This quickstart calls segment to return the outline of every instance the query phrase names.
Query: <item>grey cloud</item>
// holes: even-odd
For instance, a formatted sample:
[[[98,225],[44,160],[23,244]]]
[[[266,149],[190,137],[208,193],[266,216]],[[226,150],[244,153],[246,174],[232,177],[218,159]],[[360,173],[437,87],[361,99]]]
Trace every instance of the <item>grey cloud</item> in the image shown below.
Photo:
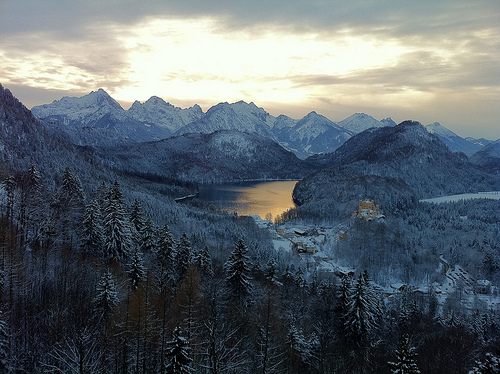
[[[359,70],[347,75],[338,76],[334,75],[300,75],[289,78],[295,87],[305,87],[313,85],[328,86],[349,84],[353,85],[371,87],[378,90],[382,89],[387,92],[394,92],[408,88],[420,91],[432,91],[445,89],[452,90],[461,90],[487,86],[494,87],[500,85],[500,66],[499,61],[488,56],[481,55],[467,54],[461,58],[448,60],[434,52],[424,51],[418,51],[402,55],[397,63],[393,66]]]
[[[328,34],[334,33],[340,29],[350,29],[357,33],[365,33],[399,37],[420,35],[426,38],[433,38],[460,30],[468,32],[477,28],[497,27],[500,6],[497,0],[482,0],[471,2],[461,2],[444,0],[430,2],[412,1],[414,2],[382,0],[375,1],[309,0],[255,0],[251,2],[240,0],[191,0],[177,1],[145,0],[140,2],[128,0],[108,0],[72,1],[54,0],[42,1],[19,0],[3,4],[5,15],[1,18],[0,33],[29,31],[62,30],[67,37],[73,34],[78,34],[84,24],[114,22],[129,25],[147,17],[175,17],[188,18],[206,16],[217,18],[221,28],[251,28],[255,29],[282,28],[298,32],[309,31]]]

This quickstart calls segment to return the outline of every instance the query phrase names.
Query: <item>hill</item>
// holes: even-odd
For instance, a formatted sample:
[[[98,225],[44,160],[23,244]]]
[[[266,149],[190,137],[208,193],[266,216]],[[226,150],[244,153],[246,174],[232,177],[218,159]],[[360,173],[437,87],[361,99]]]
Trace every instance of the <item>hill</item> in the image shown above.
[[[309,161],[324,165],[324,169],[306,178],[297,184],[294,193],[294,199],[300,204],[316,209],[326,200],[334,201],[338,204],[347,204],[342,210],[345,215],[348,210],[355,210],[358,199],[371,198],[388,208],[396,208],[414,204],[417,199],[462,193],[497,189],[500,185],[500,181],[484,173],[471,164],[463,154],[453,152],[438,138],[427,131],[419,122],[406,121],[394,127],[371,128],[351,138],[333,153],[321,156],[311,157]]]
[[[275,179],[300,178],[310,173],[310,165],[268,138],[259,135],[245,133],[233,130],[220,130],[209,134],[190,133],[156,142],[139,143],[126,147],[102,148],[99,152],[103,160],[115,169],[130,173],[142,174],[149,173],[183,180],[206,183],[263,179]]]

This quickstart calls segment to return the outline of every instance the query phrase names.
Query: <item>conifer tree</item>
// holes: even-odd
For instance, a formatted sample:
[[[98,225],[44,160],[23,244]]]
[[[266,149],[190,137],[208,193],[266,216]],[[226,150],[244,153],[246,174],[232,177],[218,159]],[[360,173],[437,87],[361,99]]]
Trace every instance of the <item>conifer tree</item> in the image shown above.
[[[61,179],[61,186],[59,199],[65,206],[81,205],[85,199],[85,195],[83,189],[80,179],[75,175],[69,167],[66,168]]]
[[[272,259],[270,259],[267,264],[265,270],[264,268],[264,273],[267,279],[271,284],[278,285],[283,285],[278,281],[277,277],[278,265],[276,261]]]
[[[15,178],[11,176],[7,177],[2,183],[2,185],[6,192],[7,202],[7,218],[11,220],[14,218],[14,214],[15,194],[16,194],[17,184]]]
[[[39,219],[41,203],[42,177],[35,165],[33,165],[25,172],[20,174],[17,185],[20,189],[20,200],[18,212],[18,219],[22,229],[24,230],[25,235],[23,239],[27,239],[33,223]]]
[[[487,353],[484,362],[476,362],[476,366],[468,374],[496,374],[500,373],[500,358],[491,354],[492,353]]]
[[[156,254],[157,256],[165,266],[169,265],[170,267],[173,263],[175,254],[175,241],[171,233],[170,229],[168,225],[164,225],[159,231],[157,244],[156,249]]]
[[[57,218],[56,219],[59,225],[59,229],[62,240],[68,243],[72,243],[77,240],[79,231],[82,229],[80,224],[84,216],[85,206],[84,204],[85,196],[80,179],[75,175],[69,167],[66,168],[61,178],[61,185],[58,192],[56,200],[53,204]]]
[[[183,277],[187,270],[190,266],[193,260],[192,249],[191,244],[188,237],[186,233],[184,232],[181,237],[176,247],[175,252],[175,264],[178,280],[180,281]]]
[[[156,248],[158,239],[157,234],[157,229],[155,225],[149,216],[145,221],[144,227],[142,233],[142,241],[140,247],[143,252],[148,253]]]
[[[115,282],[113,276],[110,271],[106,271],[101,278],[98,286],[96,298],[95,296],[94,301],[95,308],[100,317],[107,321],[113,311],[116,307],[118,303],[118,294],[116,289]]]
[[[359,275],[358,279],[349,297],[345,319],[345,323],[347,330],[349,336],[359,344],[363,341],[367,341],[369,336],[377,326],[377,319],[380,314],[377,295],[375,293],[367,272]]]
[[[102,252],[104,240],[103,227],[102,217],[99,205],[97,200],[92,200],[88,206],[87,206],[83,221],[83,234],[82,247],[84,251],[95,254],[101,254]]]
[[[416,356],[415,348],[411,346],[409,341],[409,337],[406,333],[402,338],[398,348],[395,353],[396,357],[396,362],[388,362],[391,369],[391,373],[396,374],[419,374],[420,372],[415,360]]]
[[[141,250],[135,250],[130,258],[130,262],[128,274],[130,279],[131,285],[131,290],[136,290],[139,286],[143,279],[146,273],[144,266]]]
[[[104,202],[104,216],[103,221],[105,242],[104,247],[105,251],[104,255],[104,259],[108,261],[113,260],[121,260],[127,257],[132,244],[132,232],[126,211],[126,205],[118,182],[115,182],[108,192]]]
[[[205,246],[202,250],[198,251],[196,255],[194,260],[194,264],[197,268],[200,274],[205,275],[213,275],[213,266],[211,257],[207,246]]]
[[[165,371],[168,374],[187,374],[193,372],[192,368],[189,366],[192,360],[190,357],[190,349],[189,342],[182,335],[180,328],[178,327],[174,329],[172,341],[167,342],[166,356]]]
[[[138,234],[141,235],[144,229],[145,224],[145,220],[143,210],[141,203],[138,199],[136,199],[131,203],[130,221],[133,226]]]
[[[224,265],[224,269],[226,276],[226,282],[230,291],[232,296],[239,298],[250,295],[252,287],[250,280],[250,261],[247,255],[248,250],[242,239],[240,239],[231,253],[229,258]]]
[[[154,252],[155,256],[155,265],[157,272],[156,276],[158,280],[160,290],[164,290],[168,282],[173,282],[174,278],[173,270],[174,268],[175,242],[168,225],[164,225],[159,231],[157,244]]]

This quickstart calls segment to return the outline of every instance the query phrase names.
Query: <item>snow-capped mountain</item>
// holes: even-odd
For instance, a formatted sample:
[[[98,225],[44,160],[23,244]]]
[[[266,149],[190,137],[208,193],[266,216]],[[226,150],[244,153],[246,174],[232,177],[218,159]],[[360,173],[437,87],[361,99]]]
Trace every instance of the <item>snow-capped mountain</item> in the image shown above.
[[[136,100],[127,112],[130,116],[143,123],[151,125],[152,124],[163,128],[167,128],[171,133],[174,133],[184,126],[201,118],[204,113],[199,105],[195,105],[189,108],[183,109],[166,102],[162,99],[156,96],[153,96],[142,104]]]
[[[294,123],[279,117],[280,123],[273,128],[273,132],[278,142],[288,149],[293,150],[298,157],[305,158],[313,154],[332,152],[346,141],[353,133],[345,130],[327,118],[313,111],[300,120]]]
[[[51,103],[33,107],[31,111],[38,118],[60,117],[67,124],[78,127],[91,126],[98,122],[106,115],[112,114],[118,119],[127,120],[125,112],[118,102],[106,93],[102,88],[97,91],[93,91],[86,95],[81,97],[68,97],[66,96],[59,100],[56,100]]]
[[[395,122],[390,119],[391,118],[385,119],[385,122],[379,121],[372,117],[364,113],[356,113],[337,123],[341,127],[353,133],[359,133],[369,128],[376,127],[383,127]]]
[[[386,117],[388,118],[383,119],[380,121],[384,126],[388,126],[393,127],[397,125],[395,121],[390,117]]]
[[[92,184],[101,178],[113,178],[113,173],[108,169],[102,168],[100,161],[90,147],[77,147],[65,137],[58,137],[51,128],[47,128],[46,124],[37,119],[23,104],[16,99],[8,89],[4,89],[0,83],[0,173],[14,174],[27,169],[33,165],[48,178],[55,178],[61,175],[65,168],[69,167],[74,170],[80,170],[80,176],[87,184]]]
[[[236,103],[230,104],[226,102],[217,104],[209,109],[200,119],[189,124],[177,131],[177,135],[189,133],[212,133],[219,130],[235,130],[264,136],[269,138],[273,138],[271,128],[275,118],[268,113],[263,109],[258,107],[253,103],[246,103],[241,101]]]
[[[134,140],[139,142],[159,140],[188,133],[210,133],[221,130],[234,130],[264,136],[275,141],[301,158],[306,158],[312,155],[332,152],[353,135],[371,128],[394,127],[396,123],[389,117],[379,121],[364,113],[356,113],[341,121],[336,123],[313,111],[301,119],[294,119],[282,114],[276,117],[254,104],[241,101],[234,103],[220,103],[210,108],[205,114],[198,104],[184,109],[171,104],[158,97],[153,96],[143,103],[136,101],[128,110],[124,110],[117,101],[101,88],[81,97],[64,97],[49,104],[33,107],[31,112],[39,119],[44,120],[53,131],[76,145],[101,145],[124,144]],[[463,152],[469,155],[479,150],[490,141],[482,139],[463,139],[437,122],[426,126],[427,130],[437,136],[453,151]]]
[[[441,139],[453,152],[462,152],[466,154],[472,154],[476,152],[482,148],[480,144],[469,141],[459,136],[450,130],[443,126],[439,122],[435,122],[424,127],[430,133],[435,135]]]
[[[89,128],[104,129],[112,131],[126,138],[138,141],[147,141],[161,139],[171,135],[171,133],[168,129],[159,127],[154,124],[148,124],[140,122],[131,116],[121,107],[119,103],[112,98],[103,89],[99,89],[81,97],[64,97],[49,104],[33,107],[32,112],[34,116],[45,121],[54,122],[56,121],[69,126],[79,128]]]

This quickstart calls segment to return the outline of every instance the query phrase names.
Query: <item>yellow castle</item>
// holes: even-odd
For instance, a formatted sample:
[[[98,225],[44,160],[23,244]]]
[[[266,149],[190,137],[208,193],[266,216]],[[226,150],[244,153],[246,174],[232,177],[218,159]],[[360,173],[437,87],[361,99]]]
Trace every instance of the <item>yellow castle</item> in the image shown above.
[[[356,216],[358,218],[362,218],[366,220],[370,220],[374,218],[381,218],[384,216],[380,214],[379,208],[376,204],[375,206],[374,200],[359,200],[359,209]]]

